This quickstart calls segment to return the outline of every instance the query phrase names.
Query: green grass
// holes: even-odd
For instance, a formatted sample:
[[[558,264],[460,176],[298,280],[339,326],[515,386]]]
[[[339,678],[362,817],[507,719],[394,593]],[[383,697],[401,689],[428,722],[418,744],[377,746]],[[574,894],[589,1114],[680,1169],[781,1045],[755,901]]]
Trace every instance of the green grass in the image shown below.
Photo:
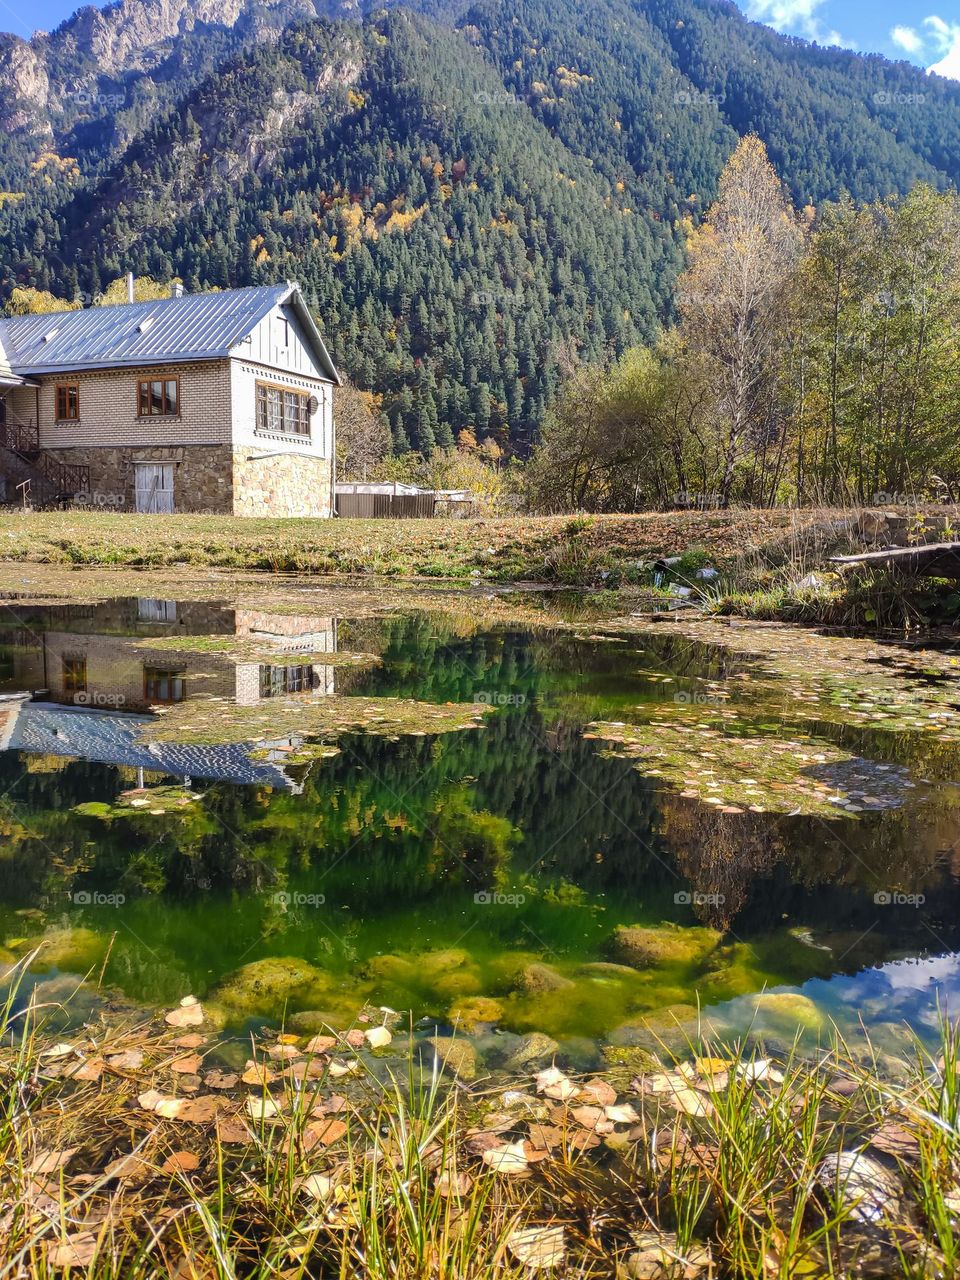
[[[259,519],[196,515],[154,516],[57,512],[8,514],[0,526],[0,559],[70,565],[164,568],[174,565],[319,574],[367,574],[509,581],[521,579],[569,585],[614,585],[642,580],[644,562],[696,546],[702,556],[721,562],[794,536],[797,528],[824,518],[824,513],[783,511],[686,512],[629,516],[557,517],[515,517],[498,519],[362,520]]]

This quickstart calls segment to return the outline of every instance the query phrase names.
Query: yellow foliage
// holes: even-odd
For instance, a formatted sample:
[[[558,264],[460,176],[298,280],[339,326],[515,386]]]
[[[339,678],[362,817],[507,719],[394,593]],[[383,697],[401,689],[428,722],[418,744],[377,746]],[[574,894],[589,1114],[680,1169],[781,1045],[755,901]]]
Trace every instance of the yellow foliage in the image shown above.
[[[444,166],[440,161],[436,161],[433,165],[433,173],[436,178],[438,178],[442,176],[444,172]]]
[[[7,314],[15,316],[33,314],[48,314],[76,310],[81,308],[82,302],[70,302],[57,297],[49,292],[29,287],[13,289],[7,304]]]
[[[388,218],[383,228],[385,233],[401,232],[406,230],[428,210],[430,206],[426,203],[418,208],[408,211],[395,210]]]
[[[25,198],[25,192],[12,192],[0,191],[0,209],[6,204],[19,202]]]
[[[366,102],[366,98],[364,94],[351,88],[348,92],[348,104],[353,109],[358,110],[364,106]]]
[[[171,295],[170,284],[160,284],[148,276],[134,278],[134,302],[141,302],[169,298]],[[113,305],[127,302],[127,281],[125,276],[114,279],[96,299],[97,305]]]

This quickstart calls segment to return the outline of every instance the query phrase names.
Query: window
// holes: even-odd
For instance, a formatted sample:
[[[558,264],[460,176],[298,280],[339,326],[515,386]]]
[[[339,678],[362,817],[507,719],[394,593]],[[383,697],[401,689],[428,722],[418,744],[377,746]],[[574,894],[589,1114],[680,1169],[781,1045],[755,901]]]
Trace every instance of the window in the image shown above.
[[[185,697],[185,682],[183,673],[179,671],[144,666],[144,701],[151,703],[181,703]]]
[[[268,698],[309,691],[314,687],[314,673],[312,665],[282,666],[262,665],[260,669],[260,697]]]
[[[179,379],[168,380],[146,380],[138,382],[138,416],[174,416],[179,414]]]
[[[63,656],[62,661],[63,694],[74,695],[87,692],[87,665],[86,658],[82,656]]]
[[[79,419],[79,386],[75,384],[57,384],[55,390],[55,412],[57,421],[75,421]]]
[[[310,437],[309,394],[258,381],[256,389],[256,432],[263,434],[283,434]]]

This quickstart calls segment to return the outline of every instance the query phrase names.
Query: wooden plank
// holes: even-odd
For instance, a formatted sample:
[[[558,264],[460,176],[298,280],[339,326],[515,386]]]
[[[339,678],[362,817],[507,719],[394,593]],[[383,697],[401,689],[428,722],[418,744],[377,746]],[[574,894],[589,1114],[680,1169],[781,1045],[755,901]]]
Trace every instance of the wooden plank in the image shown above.
[[[923,544],[911,547],[894,547],[852,555],[831,557],[831,564],[863,564],[869,566],[887,566],[923,576],[934,576],[960,579],[960,542]]]

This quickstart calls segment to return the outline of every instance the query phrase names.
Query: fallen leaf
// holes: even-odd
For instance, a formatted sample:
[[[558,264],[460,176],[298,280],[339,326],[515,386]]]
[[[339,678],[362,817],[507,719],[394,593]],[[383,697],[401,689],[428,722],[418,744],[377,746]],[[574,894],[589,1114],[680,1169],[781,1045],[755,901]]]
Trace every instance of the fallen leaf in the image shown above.
[[[317,1054],[324,1053],[335,1047],[338,1042],[335,1036],[325,1035],[320,1034],[313,1037],[305,1046],[305,1052],[309,1054]]]
[[[566,1250],[565,1234],[563,1226],[549,1227],[544,1226],[526,1228],[515,1230],[507,1239],[506,1244],[508,1249],[518,1261],[532,1270],[549,1269],[562,1265]]]
[[[170,1011],[165,1016],[165,1022],[169,1025],[176,1027],[184,1027],[201,1024],[204,1019],[202,1007],[197,1001],[185,1006],[182,1002],[180,1007]]]
[[[369,1046],[374,1049],[385,1047],[391,1043],[392,1039],[391,1032],[384,1026],[378,1026],[367,1029],[364,1034]]]
[[[303,1130],[303,1145],[306,1150],[311,1150],[315,1145],[328,1146],[342,1138],[347,1132],[347,1124],[341,1120],[334,1118],[327,1118],[322,1120],[308,1123]]]
[[[482,1159],[494,1172],[511,1175],[527,1172],[528,1162],[523,1142],[509,1143],[483,1152]]]
[[[67,1056],[72,1053],[76,1052],[76,1047],[70,1043],[60,1042],[41,1051],[38,1057],[45,1058],[51,1058],[55,1059]]]
[[[66,1165],[79,1148],[74,1147],[54,1150],[44,1149],[37,1152],[27,1170],[30,1174],[39,1175],[49,1175],[57,1172]]]
[[[166,1173],[191,1172],[197,1169],[200,1164],[199,1157],[193,1153],[185,1151],[170,1153],[161,1166],[161,1171]]]
[[[97,1251],[98,1240],[94,1233],[86,1231],[47,1242],[46,1250],[47,1262],[49,1266],[56,1269],[79,1268],[89,1267],[94,1261]]]
[[[607,1119],[615,1123],[623,1123],[634,1124],[640,1121],[640,1117],[636,1111],[629,1103],[617,1105],[609,1106],[604,1107],[604,1112]]]
[[[265,1086],[274,1082],[277,1078],[276,1074],[265,1064],[248,1061],[246,1068],[241,1077],[242,1082],[250,1085]]]
[[[204,1082],[208,1087],[216,1089],[231,1090],[238,1084],[239,1080],[238,1074],[234,1072],[225,1072],[217,1068],[206,1073],[204,1077]]]
[[[144,1058],[143,1051],[139,1049],[129,1049],[123,1051],[106,1055],[105,1062],[114,1070],[137,1070],[142,1067]]]
[[[217,1126],[217,1137],[220,1142],[227,1145],[246,1145],[253,1141],[252,1135],[244,1123],[237,1117],[218,1117]]]
[[[207,1037],[199,1033],[189,1033],[175,1039],[173,1043],[175,1047],[187,1049],[196,1049],[206,1043]]]
[[[192,1074],[196,1073],[202,1064],[202,1059],[200,1055],[196,1054],[187,1054],[172,1061],[169,1065],[172,1072],[179,1074]]]
[[[333,1195],[334,1184],[333,1179],[323,1174],[316,1173],[307,1176],[300,1182],[299,1189],[311,1198],[320,1201],[326,1201]]]
[[[278,1043],[271,1046],[267,1049],[267,1054],[272,1060],[279,1061],[286,1061],[300,1056],[300,1051],[291,1044]]]
[[[617,1092],[609,1083],[598,1077],[594,1077],[586,1082],[581,1087],[581,1098],[586,1101],[595,1103],[600,1106],[607,1107],[616,1103]]]
[[[246,1111],[254,1120],[261,1120],[273,1118],[279,1114],[279,1107],[270,1097],[249,1097],[246,1103]]]

